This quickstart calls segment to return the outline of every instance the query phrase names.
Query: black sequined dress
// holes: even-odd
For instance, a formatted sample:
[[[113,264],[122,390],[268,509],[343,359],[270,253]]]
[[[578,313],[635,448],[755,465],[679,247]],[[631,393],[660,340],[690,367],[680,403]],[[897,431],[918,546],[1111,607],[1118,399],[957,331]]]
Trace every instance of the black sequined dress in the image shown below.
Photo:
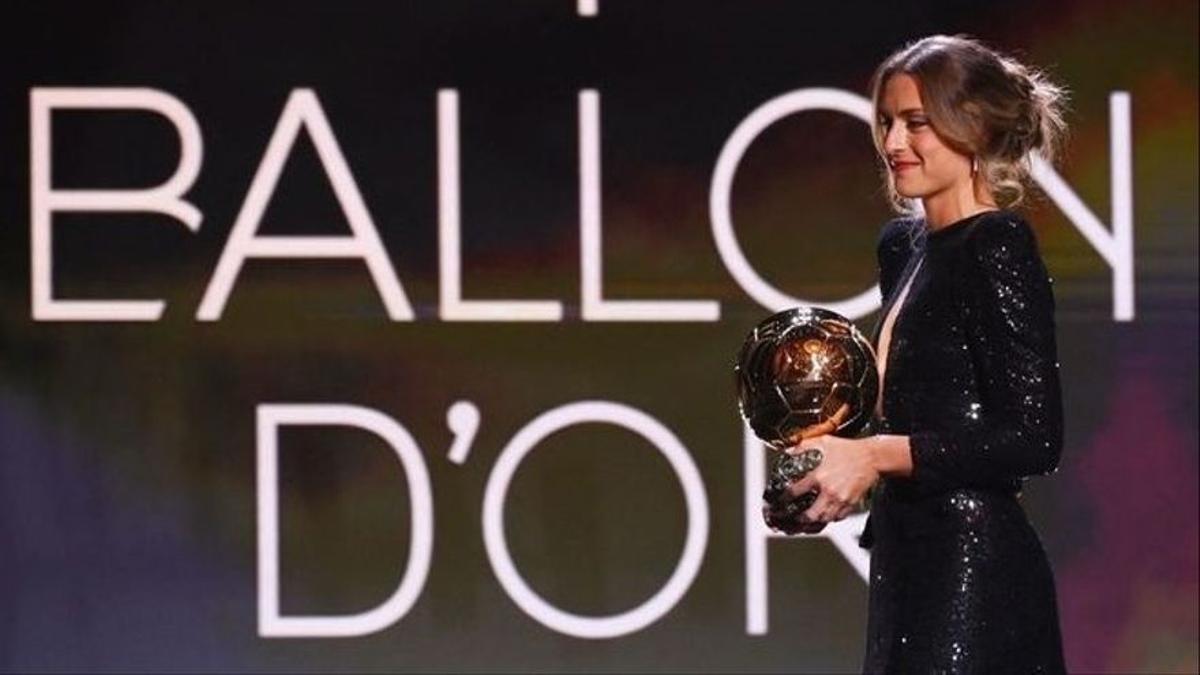
[[[861,545],[872,550],[865,673],[1065,673],[1053,576],[1043,549],[1017,498],[1024,477],[1054,472],[1062,446],[1062,410],[1054,325],[1054,301],[1050,282],[1029,223],[1011,210],[983,212],[928,233],[921,219],[896,219],[885,224],[878,246],[884,318],[912,273],[917,273],[893,324],[877,432],[909,435],[915,469],[909,478],[884,478],[876,487]],[[882,317],[873,337],[878,344]]]

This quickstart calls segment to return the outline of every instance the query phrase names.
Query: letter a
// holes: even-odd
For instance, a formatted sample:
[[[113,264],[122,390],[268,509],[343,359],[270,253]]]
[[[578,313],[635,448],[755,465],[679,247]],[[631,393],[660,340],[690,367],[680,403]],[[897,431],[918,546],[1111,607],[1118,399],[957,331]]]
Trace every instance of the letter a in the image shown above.
[[[309,89],[296,89],[291,93],[233,227],[227,244],[197,312],[197,319],[204,321],[219,320],[239,271],[247,257],[298,258],[360,258],[364,260],[391,319],[398,321],[412,321],[414,314],[391,264],[373,222],[315,93]],[[286,160],[302,127],[307,128],[353,234],[348,236],[257,236],[256,232],[267,204],[274,191]]]

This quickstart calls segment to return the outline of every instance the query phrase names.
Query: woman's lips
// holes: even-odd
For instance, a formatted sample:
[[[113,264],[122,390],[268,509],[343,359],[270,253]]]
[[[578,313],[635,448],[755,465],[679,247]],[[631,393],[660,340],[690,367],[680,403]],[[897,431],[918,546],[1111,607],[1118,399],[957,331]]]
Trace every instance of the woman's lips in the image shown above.
[[[897,173],[900,173],[908,169],[912,169],[920,165],[916,162],[894,162],[892,165],[892,170]]]

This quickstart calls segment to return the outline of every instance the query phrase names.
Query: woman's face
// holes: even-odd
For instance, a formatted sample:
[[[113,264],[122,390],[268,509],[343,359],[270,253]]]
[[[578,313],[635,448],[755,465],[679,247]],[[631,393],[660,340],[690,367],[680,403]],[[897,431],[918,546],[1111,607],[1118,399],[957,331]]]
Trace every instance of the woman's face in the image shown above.
[[[885,82],[878,110],[880,130],[883,136],[883,146],[897,193],[910,199],[930,199],[948,191],[952,193],[961,189],[972,191],[971,158],[947,146],[934,131],[924,110],[917,81],[911,76],[897,73]]]

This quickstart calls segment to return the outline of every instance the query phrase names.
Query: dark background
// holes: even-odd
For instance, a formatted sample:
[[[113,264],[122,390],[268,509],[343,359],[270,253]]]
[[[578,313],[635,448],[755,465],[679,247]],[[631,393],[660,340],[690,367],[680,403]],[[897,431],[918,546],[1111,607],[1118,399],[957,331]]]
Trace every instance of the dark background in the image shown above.
[[[581,17],[570,0],[514,2],[9,3],[0,22],[0,279],[0,667],[7,670],[856,671],[864,644],[866,584],[825,539],[770,543],[771,627],[767,636],[746,635],[741,426],[732,406],[731,358],[746,331],[765,315],[726,271],[712,241],[707,198],[714,162],[731,131],[766,99],[804,87],[835,87],[864,95],[874,65],[905,42],[931,33],[969,33],[1041,67],[1072,92],[1071,137],[1058,171],[1104,223],[1110,223],[1108,93],[1127,90],[1132,98],[1136,318],[1113,320],[1111,271],[1069,220],[1044,197],[1028,205],[1056,290],[1068,437],[1060,472],[1029,483],[1023,499],[1055,567],[1069,666],[1080,672],[1194,672],[1197,667],[1197,4],[1193,2],[951,2],[869,3],[600,1],[596,17]],[[561,635],[528,618],[504,593],[487,564],[479,517],[485,483],[499,451],[525,423],[549,409],[580,399],[615,400],[648,412],[679,436],[700,468],[708,495],[712,527],[701,572],[676,608],[644,631],[594,642]],[[403,620],[372,636],[343,639],[266,640],[256,634],[254,406],[273,401],[354,403],[387,413],[415,435],[430,471],[436,509],[433,566],[420,599]],[[29,109],[31,87],[155,87],[182,99],[198,120],[205,144],[201,174],[187,196],[205,215],[197,234],[167,216],[135,213],[60,213],[53,217],[57,298],[164,298],[167,311],[152,323],[34,322],[30,299]],[[644,440],[614,427],[587,424],[549,438],[522,466],[510,490],[506,521],[513,555],[532,587],[561,608],[581,614],[621,613],[650,597],[673,570],[684,538],[685,513],[677,480]],[[810,112],[780,120],[752,144],[735,179],[732,210],[740,242],[759,274],[792,296],[840,300],[874,284],[877,229],[889,216],[866,126],[842,114]],[[353,429],[287,430],[281,437],[282,588],[284,613],[353,613],[378,604],[396,584],[408,550],[408,494],[398,464],[381,440]],[[221,321],[199,323],[194,315],[290,90],[314,88],[419,320],[391,323],[360,261],[251,260],[242,270]],[[175,170],[179,147],[171,124],[147,112],[61,111],[53,116],[55,188],[119,188],[155,185]],[[719,299],[722,319],[714,323],[595,323],[579,319],[578,90],[601,92],[605,296],[623,299]],[[464,298],[560,299],[568,317],[559,323],[449,322],[438,320],[436,94],[453,87],[460,95]],[[263,234],[335,234],[349,231],[310,141],[302,133],[263,219]],[[478,404],[483,422],[464,466],[449,463],[445,409],[462,398]]]

